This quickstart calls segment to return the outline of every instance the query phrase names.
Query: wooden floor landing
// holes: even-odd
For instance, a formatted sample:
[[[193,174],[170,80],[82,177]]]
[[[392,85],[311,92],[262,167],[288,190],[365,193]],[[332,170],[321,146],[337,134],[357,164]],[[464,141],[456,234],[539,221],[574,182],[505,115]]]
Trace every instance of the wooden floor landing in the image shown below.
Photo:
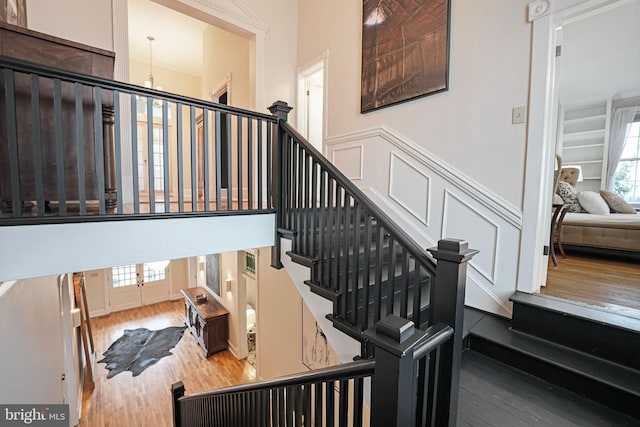
[[[611,259],[602,259],[567,252],[567,259],[558,254],[558,266],[554,267],[550,261],[548,270],[547,285],[541,289],[540,293],[609,309],[619,314],[640,318],[640,265]]]
[[[255,369],[244,360],[239,361],[228,351],[218,352],[207,359],[192,335],[187,330],[178,344],[172,351],[173,355],[162,359],[135,378],[127,371],[107,379],[107,371],[103,363],[97,364],[94,389],[90,391],[85,390],[83,398],[83,408],[80,426],[93,427],[113,427],[132,426],[167,427],[172,425],[172,412],[170,388],[172,383],[183,381],[188,394],[233,385],[255,381]],[[154,330],[170,326],[183,326],[184,305],[181,300],[174,302],[166,302],[141,308],[114,313],[107,317],[91,319],[98,361],[102,358],[102,353],[118,338],[123,334],[123,330],[143,327]]]

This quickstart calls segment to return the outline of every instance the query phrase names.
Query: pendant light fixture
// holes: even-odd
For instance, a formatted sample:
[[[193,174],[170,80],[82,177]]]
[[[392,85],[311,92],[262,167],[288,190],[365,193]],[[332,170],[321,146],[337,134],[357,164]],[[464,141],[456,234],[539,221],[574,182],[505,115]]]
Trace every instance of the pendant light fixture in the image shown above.
[[[144,80],[144,86],[148,88],[154,88],[153,64],[152,49],[152,43],[155,39],[154,37],[150,35],[146,37],[149,42],[149,71],[148,80]],[[158,86],[154,89],[161,90],[162,90],[162,86]]]

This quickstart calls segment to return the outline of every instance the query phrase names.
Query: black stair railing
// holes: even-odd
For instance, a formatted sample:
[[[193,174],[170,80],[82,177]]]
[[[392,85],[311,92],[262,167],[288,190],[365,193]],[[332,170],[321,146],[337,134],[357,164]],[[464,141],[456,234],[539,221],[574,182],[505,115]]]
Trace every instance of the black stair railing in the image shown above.
[[[178,215],[203,215],[272,212],[271,181],[272,130],[277,120],[272,116],[138,86],[50,68],[0,56],[0,225],[121,219]]]
[[[295,261],[311,268],[311,279],[306,282],[313,291],[333,301],[333,313],[328,315],[334,326],[363,343],[361,356],[366,358],[389,353],[388,359],[398,358],[396,365],[385,362],[382,366],[392,366],[386,373],[374,376],[374,383],[381,376],[387,377],[373,392],[374,407],[385,406],[384,421],[374,425],[387,426],[424,425],[455,425],[462,349],[462,331],[467,262],[477,253],[462,240],[450,239],[439,240],[438,247],[425,250],[295,130],[286,121],[290,107],[279,101],[269,109],[277,117],[279,125],[274,136],[274,205],[276,209],[276,237],[272,255],[272,266],[280,269],[280,237],[291,239],[293,248],[287,254]],[[442,335],[433,331],[442,325],[452,329],[436,351],[412,348],[425,336]],[[391,394],[396,397],[389,402],[387,391],[392,384],[395,388]]]
[[[313,291],[333,301],[334,309],[330,317],[335,326],[357,339],[363,340],[362,332],[386,316],[393,314],[412,321],[422,329],[432,324],[428,309],[437,291],[433,285],[437,265],[425,249],[417,244],[407,233],[286,122],[287,105],[274,103],[273,111],[280,123],[274,158],[276,208],[278,233],[272,258],[274,267],[280,267],[279,236],[292,239],[292,249],[288,254],[296,261],[311,268],[311,278],[306,282]]]
[[[309,426],[313,425],[320,426],[361,426],[368,410],[364,397],[364,380],[372,376],[375,361],[361,361],[334,367],[317,370],[277,379],[241,385],[185,396],[185,388],[181,382],[173,385],[172,389],[175,426],[186,427],[204,426],[211,427]]]
[[[455,425],[455,409],[450,419],[450,408],[442,403],[449,402],[448,390],[439,384],[447,382],[446,364],[441,354],[444,347],[453,338],[454,330],[443,323],[432,326],[423,331],[415,329],[411,321],[390,315],[366,332],[376,347],[376,360],[360,361],[271,380],[219,389],[185,396],[185,385],[181,382],[172,385],[174,427],[232,427],[257,426],[323,426],[358,427],[363,426],[394,427]],[[367,378],[370,382],[370,390],[364,385]]]

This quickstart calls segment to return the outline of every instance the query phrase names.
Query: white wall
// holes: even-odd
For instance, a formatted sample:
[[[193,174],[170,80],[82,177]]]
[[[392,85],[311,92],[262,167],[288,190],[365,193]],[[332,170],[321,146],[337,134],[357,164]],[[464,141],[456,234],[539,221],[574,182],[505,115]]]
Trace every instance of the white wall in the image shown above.
[[[110,312],[109,308],[108,291],[107,284],[108,270],[102,269],[85,271],[85,286],[87,297],[87,303],[90,315],[90,317],[94,317],[106,315]]]
[[[171,260],[170,267],[170,299],[173,300],[180,299],[183,297],[179,290],[190,287],[189,280],[188,258],[183,258],[181,259],[177,259]]]
[[[27,0],[27,25],[29,29],[41,32],[107,50],[113,50],[112,13],[112,0],[59,0],[55,1],[45,0]]]
[[[302,362],[302,299],[286,269],[275,270],[270,265],[271,261],[270,248],[260,248],[258,256],[258,269],[260,273],[258,299],[257,323],[258,327],[256,335],[258,376],[264,379],[268,379],[308,370]]]
[[[264,65],[263,90],[257,94],[256,105],[257,111],[266,112],[266,108],[277,100],[287,101],[291,105],[295,104],[296,94],[296,80],[297,56],[296,52],[298,40],[297,35],[298,7],[300,2],[296,0],[245,0],[244,3],[264,22],[267,30],[264,41],[263,63]],[[329,22],[333,22],[342,13],[342,9],[335,9]],[[335,10],[340,10],[340,13],[335,13]],[[291,121],[295,123],[293,116]],[[259,55],[257,60],[261,60]]]
[[[267,112],[266,108],[278,99],[291,103],[295,98],[297,7],[297,0],[275,0],[267,2],[260,0],[246,0],[239,4],[228,2],[221,4],[196,0],[157,0],[157,2],[216,26],[250,39],[250,50],[255,50],[255,57],[250,58],[250,68],[256,70],[255,79],[252,79],[250,93],[255,92],[254,108],[261,112]]]
[[[462,238],[481,252],[471,263],[466,304],[509,317],[511,308],[508,298],[516,288],[519,244],[521,228],[526,139],[526,124],[512,124],[512,107],[528,105],[529,64],[531,28],[526,19],[527,2],[495,0],[480,2],[468,0],[452,1],[450,46],[449,91],[364,114],[360,114],[361,3],[332,0],[321,3],[304,0],[299,2],[298,45],[298,65],[302,66],[328,49],[327,108],[327,156],[350,178],[373,197],[377,203],[411,232],[422,246],[431,247],[442,237]]]
[[[249,39],[209,25],[203,33],[203,53],[202,99],[211,100],[209,93],[217,90],[226,82],[229,75],[231,79],[231,91],[228,102],[232,106],[243,108],[252,108],[251,101],[254,95],[250,93],[251,87],[249,83],[253,73],[249,68],[250,48],[250,43]]]
[[[329,49],[328,90],[328,139],[334,137],[385,124],[448,163],[464,171],[466,175],[498,194],[513,206],[521,207],[526,126],[511,124],[511,107],[527,105],[529,54],[531,28],[526,19],[527,1],[490,0],[486,1],[460,0],[451,2],[450,78],[449,91],[366,114],[360,114],[361,2],[346,2],[335,0],[322,1],[300,0],[299,5],[298,38],[298,66],[304,65]]]
[[[640,18],[640,2],[632,1],[605,12],[564,25],[562,31],[562,48],[559,89],[560,103],[564,105],[582,101],[599,96],[601,99],[634,96],[640,94],[640,81],[637,70],[640,69],[640,49],[637,44],[640,39],[640,27],[637,23]]]
[[[61,326],[58,278],[53,275],[36,279],[19,280],[0,296],[0,358],[1,362],[0,367],[0,401],[4,404],[44,403],[63,403],[64,395],[64,385],[60,378],[65,372]]]

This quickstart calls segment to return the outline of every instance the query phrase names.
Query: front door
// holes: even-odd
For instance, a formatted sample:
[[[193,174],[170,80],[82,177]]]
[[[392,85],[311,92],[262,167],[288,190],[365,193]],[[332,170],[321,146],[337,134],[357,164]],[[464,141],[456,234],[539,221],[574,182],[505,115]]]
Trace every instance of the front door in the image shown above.
[[[168,300],[170,295],[168,275],[169,261],[160,261],[148,263],[125,265],[111,268],[110,305],[110,311],[112,312],[135,308]]]

